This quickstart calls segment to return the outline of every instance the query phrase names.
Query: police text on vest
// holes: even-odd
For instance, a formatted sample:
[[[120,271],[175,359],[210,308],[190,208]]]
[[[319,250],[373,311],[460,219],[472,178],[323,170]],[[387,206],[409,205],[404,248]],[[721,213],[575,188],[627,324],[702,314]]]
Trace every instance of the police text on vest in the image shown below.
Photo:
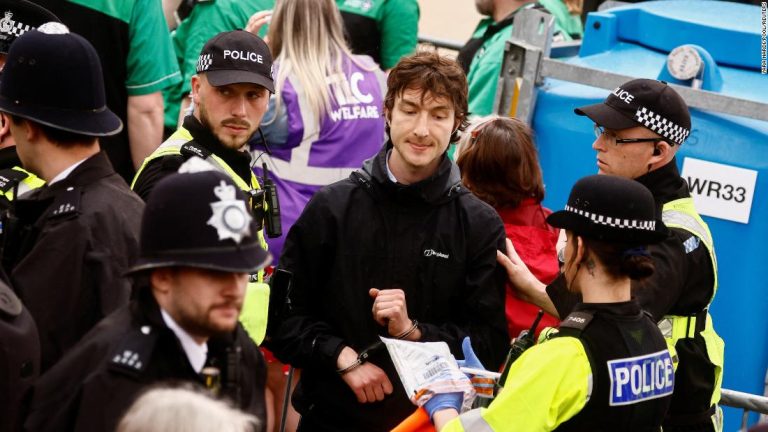
[[[611,382],[609,406],[628,405],[666,396],[672,394],[674,386],[674,372],[672,360],[667,349],[655,353],[636,357],[613,360],[607,362],[608,370]]]

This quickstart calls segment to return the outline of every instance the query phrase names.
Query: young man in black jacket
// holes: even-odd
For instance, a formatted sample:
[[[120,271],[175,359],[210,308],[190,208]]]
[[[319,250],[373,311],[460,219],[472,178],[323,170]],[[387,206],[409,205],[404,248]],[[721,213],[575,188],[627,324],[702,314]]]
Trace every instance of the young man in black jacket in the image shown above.
[[[462,186],[457,166],[446,156],[446,149],[466,125],[467,105],[466,78],[457,63],[433,53],[420,53],[403,59],[389,74],[385,110],[390,139],[378,154],[347,179],[325,187],[315,195],[287,236],[279,267],[294,274],[289,294],[290,311],[271,326],[271,347],[280,359],[304,370],[292,402],[302,416],[299,431],[388,431],[413,411],[386,350],[377,349],[380,336],[417,341],[446,341],[454,354],[461,357],[461,340],[468,335],[481,360],[492,368],[501,364],[507,348],[503,277],[495,263],[496,248],[504,248],[504,228],[496,212]]]
[[[717,268],[713,242],[708,227],[695,210],[686,182],[679,174],[675,157],[676,152],[690,134],[691,120],[687,105],[677,92],[664,82],[646,79],[637,79],[620,85],[601,103],[576,109],[577,114],[589,117],[595,124],[596,139],[591,147],[597,152],[597,166],[600,174],[613,175],[633,179],[647,187],[653,194],[659,215],[670,230],[668,238],[648,248],[656,266],[655,274],[642,284],[633,283],[632,294],[657,322],[669,345],[675,348],[680,362],[675,374],[675,389],[670,409],[663,426],[665,431],[690,431],[705,432],[722,430],[722,416],[718,405],[722,376],[724,343],[714,330],[708,308],[717,290]],[[546,287],[535,279],[510,249],[511,261],[500,254],[500,260],[506,267],[512,284],[536,304],[562,317],[567,316],[580,298],[566,290],[562,276]]]

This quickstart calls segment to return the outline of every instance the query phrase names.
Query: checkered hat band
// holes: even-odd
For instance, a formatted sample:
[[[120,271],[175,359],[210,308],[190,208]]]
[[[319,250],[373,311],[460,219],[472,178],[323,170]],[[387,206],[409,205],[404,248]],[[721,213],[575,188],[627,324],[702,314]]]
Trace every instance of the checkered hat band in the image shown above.
[[[212,58],[211,54],[204,54],[199,56],[196,66],[196,72],[199,73],[207,70],[211,65],[213,61]]]
[[[677,144],[682,144],[688,136],[690,132],[689,130],[678,125],[644,107],[639,107],[635,114],[635,120],[642,124],[649,129]]]
[[[644,220],[637,220],[616,218],[597,214],[574,208],[566,205],[565,210],[588,218],[598,224],[619,228],[627,228],[651,231],[655,231],[656,220],[652,220],[648,221]]]

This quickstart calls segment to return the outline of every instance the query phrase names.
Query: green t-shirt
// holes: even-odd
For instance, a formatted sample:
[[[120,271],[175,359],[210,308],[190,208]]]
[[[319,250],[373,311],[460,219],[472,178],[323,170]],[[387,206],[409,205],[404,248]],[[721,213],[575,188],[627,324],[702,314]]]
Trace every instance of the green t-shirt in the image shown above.
[[[175,58],[181,71],[181,82],[177,85],[164,92],[165,110],[165,126],[172,129],[176,129],[179,116],[179,108],[182,100],[191,90],[191,77],[196,74],[196,64],[201,51],[206,42],[218,33],[245,28],[250,17],[256,12],[273,9],[275,0],[217,0],[215,1],[198,3],[192,10],[189,16],[182,21],[172,35]],[[266,31],[264,27],[261,36]]]
[[[384,70],[394,67],[401,58],[414,52],[418,42],[418,23],[420,11],[416,0],[335,0],[344,17],[346,30],[350,37],[350,44],[354,53],[369,55],[375,59]],[[374,37],[374,32],[378,32],[378,38]]]
[[[506,41],[510,38],[512,31],[512,24],[495,34],[482,45],[473,58],[468,76],[469,94],[469,111],[472,115],[481,116],[492,114],[494,101],[503,58]],[[555,18],[555,37],[564,40],[572,40],[572,34],[581,36],[582,32],[580,18],[569,14],[566,5],[560,0],[543,0],[539,1]],[[479,38],[484,34],[488,26],[494,23],[492,18],[485,18],[478,25],[472,37]]]
[[[69,0],[73,3],[98,11],[103,14],[127,24],[128,30],[129,45],[126,61],[126,75],[125,86],[129,96],[150,94],[162,90],[179,82],[180,78],[178,67],[173,60],[173,52],[160,1],[152,0],[124,0],[120,1],[102,0]]]

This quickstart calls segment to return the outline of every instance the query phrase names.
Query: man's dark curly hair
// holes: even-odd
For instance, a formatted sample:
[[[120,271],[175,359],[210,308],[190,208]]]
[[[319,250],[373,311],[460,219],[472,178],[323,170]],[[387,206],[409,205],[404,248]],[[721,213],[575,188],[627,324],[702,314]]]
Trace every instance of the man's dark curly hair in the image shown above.
[[[393,109],[396,98],[402,95],[406,89],[416,89],[422,91],[422,99],[429,95],[433,97],[443,97],[450,101],[454,108],[457,127],[450,137],[452,143],[458,140],[459,132],[464,130],[468,124],[468,86],[466,76],[458,63],[433,51],[421,51],[402,59],[389,73],[387,83],[387,92],[384,102],[384,107],[388,118]]]

